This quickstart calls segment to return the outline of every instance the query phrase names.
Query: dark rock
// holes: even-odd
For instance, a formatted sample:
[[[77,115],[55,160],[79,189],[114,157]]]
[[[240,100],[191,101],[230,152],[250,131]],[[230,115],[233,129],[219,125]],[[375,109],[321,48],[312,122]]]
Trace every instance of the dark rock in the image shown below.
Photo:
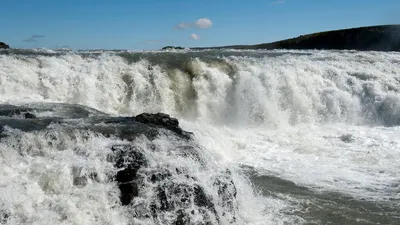
[[[33,114],[28,112],[24,114],[24,117],[27,119],[34,119],[37,117]]]
[[[110,148],[113,152],[116,159],[116,164],[115,164],[117,168],[128,168],[137,172],[138,169],[143,166],[146,165],[146,159],[142,152],[137,147],[130,145],[115,145]]]
[[[159,203],[159,210],[163,210],[163,211],[171,209],[170,208],[170,204],[168,200],[167,193],[166,195],[166,190],[165,186],[163,187],[158,187],[157,194],[158,199]]]
[[[194,189],[194,201],[197,206],[211,208],[213,208],[215,211],[214,206],[214,205],[211,200],[209,196],[206,195],[204,191],[200,186],[196,185],[193,189]]]
[[[171,211],[177,208],[185,209],[193,205],[197,206],[199,209],[203,209],[203,213],[207,214],[206,210],[207,211],[211,212],[215,217],[217,221],[219,218],[214,205],[210,196],[205,193],[203,188],[196,184],[192,185],[193,184],[180,183],[172,182],[167,180],[162,182],[157,188],[157,198],[155,203],[153,203],[153,207],[155,211],[159,213],[165,211]],[[181,211],[182,215],[187,212]]]
[[[5,130],[4,126],[1,126],[0,124],[0,139],[3,138],[9,137],[7,136],[9,135],[5,134]]]
[[[163,50],[184,50],[185,48],[184,47],[176,46],[166,46],[161,49]]]
[[[135,204],[131,204],[137,196],[139,198],[139,191],[142,187],[146,190],[153,189],[147,193],[153,193],[152,196],[146,196],[150,202],[146,211],[133,211],[132,213],[137,218],[146,218],[151,217],[155,220],[160,220],[167,214],[175,214],[175,218],[173,224],[190,224],[190,218],[194,216],[200,218],[205,222],[201,224],[215,224],[220,222],[220,216],[217,212],[215,203],[211,196],[207,194],[205,190],[194,177],[189,175],[188,171],[184,168],[177,167],[173,168],[167,167],[153,167],[147,161],[142,149],[137,146],[131,145],[115,145],[111,147],[113,156],[108,159],[113,161],[115,166],[120,169],[115,176],[120,192],[120,200],[122,205],[129,205],[135,210]],[[217,188],[219,198],[214,200],[228,212],[227,216],[223,215],[235,224],[235,213],[237,202],[228,198],[235,198],[236,194],[236,189],[233,183],[229,178],[230,173],[228,173],[216,178],[213,186]],[[157,153],[157,146],[150,145],[145,148]],[[182,151],[187,151],[187,148],[177,148],[170,151]],[[194,206],[194,210],[184,210]],[[192,157],[188,154],[187,157]]]
[[[129,145],[114,145],[111,149],[113,152],[113,156],[108,160],[115,160],[115,166],[118,168],[123,168],[122,170],[118,171],[115,177],[116,180],[121,193],[120,198],[122,205],[128,205],[134,198],[138,196],[138,186],[135,180],[137,177],[137,173],[139,169],[147,164],[146,159],[142,152],[137,148],[133,146]]]
[[[120,199],[122,205],[127,205],[135,198],[133,197],[137,197],[139,192],[137,184],[133,182],[129,182],[131,183],[123,183],[119,184],[119,188],[121,192]]]
[[[90,179],[97,182],[101,182],[100,181],[98,174],[95,172],[93,172],[89,174],[88,177]]]
[[[147,124],[161,125],[162,126],[171,128],[175,128],[179,127],[179,121],[175,118],[170,117],[168,114],[160,113],[153,114],[147,113],[143,113],[138,115],[135,117],[135,121]]]
[[[159,182],[163,180],[172,176],[172,174],[167,170],[168,171],[164,171],[156,172],[150,176],[150,180],[152,183]]]
[[[117,181],[122,183],[129,182],[133,181],[136,177],[137,171],[137,169],[129,168],[125,168],[127,169],[121,170],[117,173],[116,178]]]
[[[170,117],[170,115],[162,113],[150,114],[152,113],[143,113],[141,114],[140,114],[135,117],[135,121],[138,122],[151,125],[155,125],[155,126],[164,128],[172,131],[178,134],[187,138],[189,138],[192,133],[183,131],[179,126],[179,122],[176,118]]]
[[[27,112],[33,110],[30,108],[22,108],[24,107],[19,108],[15,107],[10,107],[10,105],[7,109],[7,107],[0,110],[0,116],[15,117],[15,116],[20,117],[27,119],[35,119],[36,117],[33,113]]]
[[[177,217],[174,223],[174,225],[183,225],[190,224],[190,218],[187,214],[183,213],[185,212],[181,209],[176,212]]]
[[[7,224],[8,218],[9,220],[10,214],[6,212],[5,212],[2,210],[0,210],[0,224]]]
[[[9,47],[10,46],[4,43],[5,42],[0,42],[0,49],[8,49]]]
[[[187,167],[158,161],[159,155],[168,157],[189,158],[197,163],[206,165],[202,156],[200,149],[193,140],[183,137],[178,133],[183,131],[179,127],[179,121],[163,113],[154,114],[142,114],[137,117],[112,117],[104,115],[87,117],[82,119],[85,123],[76,123],[63,117],[39,117],[35,119],[21,119],[25,118],[35,118],[27,113],[34,112],[44,112],[37,108],[9,106],[0,107],[0,133],[7,133],[4,127],[6,126],[26,132],[37,131],[42,132],[49,145],[55,148],[65,145],[64,137],[76,139],[76,131],[80,132],[79,137],[83,140],[88,140],[92,135],[107,136],[117,139],[122,139],[124,143],[129,139],[129,144],[113,145],[107,159],[116,168],[107,173],[110,179],[120,191],[120,201],[130,213],[133,218],[156,221],[160,224],[187,224],[194,223],[188,218],[200,218],[202,224],[218,224],[223,217],[235,224],[235,215],[237,203],[229,198],[236,198],[236,189],[228,173],[211,181],[211,188],[219,192],[217,196],[211,196],[198,178]],[[103,182],[99,175],[92,171],[84,171],[79,167],[73,167],[72,172],[72,183],[77,186],[84,186],[89,182]],[[161,132],[170,137],[173,144],[160,147],[158,141],[152,142]],[[11,215],[7,210],[3,215],[0,206],[0,223],[9,223]],[[75,147],[73,153],[85,157],[88,153],[85,148]],[[21,148],[21,139],[12,144],[17,149]],[[216,211],[218,205],[227,215]],[[57,130],[48,125],[58,123]],[[165,128],[174,131],[166,133]],[[135,198],[141,199],[136,203]],[[143,204],[142,199],[147,199]]]
[[[344,134],[340,136],[340,140],[342,140],[344,142],[349,143],[354,141],[354,138],[352,134]]]
[[[87,184],[88,180],[86,177],[75,177],[73,180],[73,185],[78,186],[85,186]]]

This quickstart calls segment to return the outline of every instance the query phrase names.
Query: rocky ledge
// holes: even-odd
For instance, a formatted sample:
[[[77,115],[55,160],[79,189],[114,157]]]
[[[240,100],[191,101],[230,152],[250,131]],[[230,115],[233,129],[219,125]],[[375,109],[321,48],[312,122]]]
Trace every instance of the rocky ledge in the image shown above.
[[[121,206],[126,208],[133,220],[146,221],[152,223],[184,225],[185,224],[220,224],[224,221],[232,224],[237,223],[237,211],[236,188],[229,171],[223,170],[219,172],[214,169],[207,172],[207,162],[192,137],[192,133],[182,130],[177,119],[162,113],[153,114],[147,113],[140,114],[134,117],[112,117],[104,113],[83,106],[62,104],[44,104],[36,106],[24,106],[0,105],[0,143],[22,137],[15,136],[12,130],[18,130],[48,137],[49,146],[55,146],[67,137],[73,137],[78,132],[85,131],[93,132],[111,140],[121,140],[109,146],[109,153],[106,161],[114,166],[115,173],[109,174],[109,182],[114,182],[120,193],[119,197]],[[90,183],[100,182],[96,173],[82,174],[75,172],[71,179],[76,187],[83,187]],[[0,207],[0,225],[13,217],[12,212]],[[200,170],[205,170],[207,174],[213,174],[206,183],[201,176],[192,172],[192,165],[196,167],[195,171]],[[191,162],[187,166],[174,162],[178,159]],[[70,168],[79,172],[79,168]],[[81,151],[76,146],[76,151]]]

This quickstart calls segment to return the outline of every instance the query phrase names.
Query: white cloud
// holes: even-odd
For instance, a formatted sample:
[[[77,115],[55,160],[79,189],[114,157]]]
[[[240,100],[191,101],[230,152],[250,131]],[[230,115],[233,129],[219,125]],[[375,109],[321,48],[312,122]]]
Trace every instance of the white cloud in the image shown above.
[[[189,23],[183,22],[175,26],[174,29],[181,30],[189,28],[193,28],[204,29],[210,28],[213,24],[213,23],[210,19],[206,18],[201,18],[193,22]]]
[[[175,29],[185,29],[190,27],[192,26],[188,23],[185,23],[183,22],[175,26]]]
[[[205,29],[211,27],[213,23],[212,22],[212,21],[207,18],[200,18],[202,19],[198,19],[195,23],[195,26],[198,28]]]
[[[196,40],[200,39],[200,35],[199,37],[198,35],[193,33],[193,34],[190,35],[190,39],[195,40]]]

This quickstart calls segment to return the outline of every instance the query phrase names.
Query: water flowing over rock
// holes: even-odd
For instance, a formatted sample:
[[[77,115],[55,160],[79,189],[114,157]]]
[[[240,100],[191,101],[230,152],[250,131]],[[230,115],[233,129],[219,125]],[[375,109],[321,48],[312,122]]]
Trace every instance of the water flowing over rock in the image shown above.
[[[235,214],[237,210],[236,189],[229,172],[224,172],[208,181],[214,185],[208,187],[194,174],[190,172],[191,168],[183,165],[168,165],[163,161],[155,158],[159,155],[192,161],[203,169],[207,167],[207,162],[201,158],[201,153],[196,145],[189,136],[181,136],[184,132],[179,126],[178,120],[162,113],[152,114],[141,114],[135,117],[112,117],[83,106],[73,105],[44,104],[40,105],[22,106],[0,105],[0,122],[4,136],[0,139],[0,144],[12,140],[16,140],[18,144],[13,147],[16,151],[22,151],[23,139],[16,137],[13,133],[13,128],[28,133],[25,135],[33,135],[38,138],[43,134],[47,135],[44,145],[61,149],[69,138],[75,153],[81,155],[84,150],[77,146],[77,137],[86,140],[92,135],[103,135],[110,138],[116,138],[124,143],[110,145],[106,160],[113,165],[112,173],[108,174],[108,179],[101,180],[98,174],[94,172],[84,174],[83,169],[79,167],[70,168],[72,172],[71,182],[64,183],[56,177],[57,171],[49,171],[39,182],[41,188],[45,191],[57,195],[74,186],[81,189],[99,183],[110,181],[115,182],[119,190],[119,203],[130,211],[133,219],[144,221],[159,221],[163,224],[219,224],[223,221],[229,221],[233,223],[237,221]],[[9,219],[13,219],[12,213],[4,213],[0,213],[0,223],[5,224]],[[66,111],[72,111],[75,119],[59,117]],[[156,144],[161,135],[168,146]],[[211,195],[208,190],[214,190],[217,195]],[[79,132],[86,133],[86,137],[80,137]],[[42,118],[44,111],[47,116]],[[167,130],[161,131],[162,127]],[[218,211],[217,207],[223,210]]]
[[[0,223],[11,225],[52,224],[119,224],[123,225],[138,224],[185,224],[189,225],[212,224],[224,225],[243,224],[397,224],[400,213],[399,183],[400,165],[396,159],[400,158],[400,56],[399,52],[288,50],[254,50],[154,51],[98,50],[7,49],[0,51],[0,186]]]

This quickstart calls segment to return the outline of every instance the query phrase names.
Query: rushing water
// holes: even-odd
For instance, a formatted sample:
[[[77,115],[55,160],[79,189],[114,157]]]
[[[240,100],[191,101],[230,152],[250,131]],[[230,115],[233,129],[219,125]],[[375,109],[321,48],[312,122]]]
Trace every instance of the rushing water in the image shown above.
[[[99,110],[110,115],[132,116],[144,112],[165,112],[179,119],[182,129],[193,132],[201,160],[208,162],[205,166],[193,159],[172,155],[145,153],[154,168],[183,166],[211,196],[218,196],[210,181],[222,171],[229,170],[237,191],[234,210],[226,214],[226,199],[215,199],[216,211],[221,218],[211,223],[231,224],[400,224],[400,218],[400,67],[400,53],[341,51],[225,51],[173,52],[85,51],[5,50],[0,53],[0,103],[33,107],[34,113],[41,118],[52,116],[72,118],[75,111],[61,105],[47,109],[49,103],[79,104]],[[106,160],[110,143],[123,143],[127,141],[76,131],[72,138],[56,125],[50,124],[53,134],[64,140],[56,143],[43,132],[29,132],[5,127],[9,138],[0,142],[0,223],[15,224],[163,224],[174,215],[163,215],[163,222],[132,216],[132,207],[122,206],[118,201],[118,189],[114,181],[105,178],[116,169]],[[78,171],[88,174],[95,170],[100,182],[90,182],[84,187],[74,185],[70,178]],[[177,143],[165,134],[152,141],[161,148],[173,148]],[[145,189],[141,198],[135,199],[134,206],[146,202],[151,194],[151,189]],[[194,213],[191,219],[192,224],[200,224],[203,218]],[[76,154],[76,148],[84,149],[86,154]]]

